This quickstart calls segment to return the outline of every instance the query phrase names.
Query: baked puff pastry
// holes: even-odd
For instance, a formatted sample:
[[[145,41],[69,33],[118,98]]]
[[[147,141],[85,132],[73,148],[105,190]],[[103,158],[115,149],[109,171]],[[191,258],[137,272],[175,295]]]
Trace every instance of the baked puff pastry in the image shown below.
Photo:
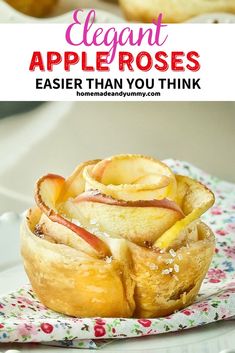
[[[35,292],[43,304],[58,312],[77,317],[157,317],[167,315],[192,303],[197,295],[212,259],[214,248],[214,236],[210,229],[199,218],[214,202],[213,193],[200,183],[186,176],[175,175],[168,166],[158,160],[140,155],[118,155],[106,159],[89,161],[79,165],[68,179],[50,173],[40,178],[36,185],[35,198],[37,206],[29,210],[21,228],[21,251],[26,271]]]
[[[38,1],[32,0],[5,0],[8,4],[12,6],[19,11],[27,15],[36,17],[40,17],[47,16],[51,11],[56,4],[57,4],[58,0],[42,0]]]
[[[128,20],[140,22],[151,22],[155,18],[161,13],[163,14],[163,21],[167,23],[174,23],[186,21],[195,16],[207,13],[218,12],[224,12],[235,13],[235,0],[148,0],[144,1],[140,0],[119,0],[120,5],[123,10],[125,15]]]

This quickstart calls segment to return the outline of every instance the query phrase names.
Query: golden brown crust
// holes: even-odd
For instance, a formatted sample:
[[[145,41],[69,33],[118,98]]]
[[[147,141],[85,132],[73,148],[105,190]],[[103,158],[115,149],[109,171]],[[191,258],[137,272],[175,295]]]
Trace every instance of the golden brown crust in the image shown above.
[[[7,4],[8,3],[19,11],[22,12],[27,15],[32,16],[38,17],[47,16],[55,5],[57,4],[58,0],[41,0],[37,1],[33,0],[6,0]]]
[[[198,225],[199,240],[187,246],[182,247],[175,251],[173,249],[157,256],[153,251],[139,247],[133,244],[130,245],[134,266],[134,278],[136,283],[135,296],[136,309],[134,314],[138,317],[158,317],[168,315],[175,311],[187,306],[192,303],[197,295],[203,280],[210,264],[214,250],[214,236],[208,227],[203,223],[199,222]]]
[[[114,259],[111,262],[94,258],[67,245],[52,243],[44,239],[41,239],[33,234],[32,230],[39,220],[41,213],[37,210],[32,210],[29,216],[29,221],[23,223],[21,230],[21,251],[24,261],[24,266],[34,290],[42,303],[54,310],[69,315],[74,316],[91,317],[95,316],[110,317],[131,317],[135,307],[133,298],[134,286],[134,282],[128,274],[122,263]]]
[[[153,18],[157,18],[157,16],[162,12],[164,22],[182,22],[187,20],[191,18],[205,13],[216,12],[228,12],[235,13],[235,4],[234,0],[189,0],[148,0],[144,1],[140,0],[119,0],[119,2],[127,19],[132,21],[143,22],[152,22]]]
[[[112,259],[100,260],[71,247],[71,244],[62,244],[54,243],[36,236],[33,231],[41,216],[41,212],[37,209],[31,211],[21,228],[21,249],[25,268],[35,292],[44,305],[56,311],[73,316],[91,317],[95,316],[108,317],[155,317],[167,315],[190,304],[195,299],[212,258],[214,247],[214,236],[208,227],[199,221],[198,228],[199,240],[175,251],[171,250],[163,254],[150,249],[146,249],[126,241],[127,247],[125,254],[119,258],[114,255]]]

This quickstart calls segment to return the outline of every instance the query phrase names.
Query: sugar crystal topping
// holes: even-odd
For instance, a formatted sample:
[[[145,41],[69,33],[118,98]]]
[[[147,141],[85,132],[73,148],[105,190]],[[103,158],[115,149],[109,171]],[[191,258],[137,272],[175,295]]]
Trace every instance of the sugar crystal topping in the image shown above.
[[[105,259],[106,263],[110,264],[111,262],[112,264],[113,257],[112,256],[108,257],[110,256],[106,256]]]
[[[169,252],[172,257],[176,257],[176,252],[172,249],[170,249]]]
[[[177,274],[179,271],[179,265],[178,264],[174,264],[174,270]]]
[[[161,274],[162,273],[164,275],[171,274],[169,273],[173,272],[173,268],[171,268],[167,269],[162,270]]]

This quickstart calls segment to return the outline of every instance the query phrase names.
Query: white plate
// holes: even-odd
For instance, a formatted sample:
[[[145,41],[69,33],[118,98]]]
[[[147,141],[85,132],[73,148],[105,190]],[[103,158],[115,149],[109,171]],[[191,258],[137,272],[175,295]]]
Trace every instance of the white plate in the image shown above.
[[[159,336],[135,339],[119,340],[103,348],[102,351],[111,353],[118,352],[131,352],[142,353],[146,352],[177,353],[221,353],[227,350],[226,353],[235,353],[235,321],[228,321],[226,322],[220,322],[199,328],[182,332],[159,335]],[[19,226],[22,217],[14,213],[8,213],[0,216],[0,296],[15,290],[28,281],[20,261],[19,250]],[[49,353],[62,352],[61,348],[55,348],[32,344],[23,345],[17,344],[0,344],[0,352],[4,352],[10,349],[16,349],[23,353],[31,352],[35,353],[43,351]],[[87,350],[78,350],[81,352],[87,352]]]

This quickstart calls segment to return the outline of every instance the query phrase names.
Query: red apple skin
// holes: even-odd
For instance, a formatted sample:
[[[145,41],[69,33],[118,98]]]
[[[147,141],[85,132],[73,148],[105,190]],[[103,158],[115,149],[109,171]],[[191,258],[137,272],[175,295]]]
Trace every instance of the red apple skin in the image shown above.
[[[47,179],[51,180],[55,180],[59,183],[62,183],[66,180],[62,177],[54,174],[49,174],[44,176],[37,181],[36,187],[35,200],[37,205],[46,216],[52,221],[60,224],[68,228],[78,235],[98,252],[102,258],[112,255],[107,245],[100,239],[93,234],[69,221],[60,215],[54,210],[46,205],[41,196],[40,190],[41,190],[42,183],[46,181]]]
[[[91,202],[102,203],[108,205],[120,206],[125,207],[154,207],[170,209],[175,211],[181,214],[182,217],[184,217],[184,214],[179,205],[175,203],[175,202],[168,199],[156,200],[157,199],[151,200],[126,201],[115,199],[110,196],[105,195],[96,190],[92,190],[83,193],[77,196],[74,201],[76,203],[84,202],[86,201]]]

